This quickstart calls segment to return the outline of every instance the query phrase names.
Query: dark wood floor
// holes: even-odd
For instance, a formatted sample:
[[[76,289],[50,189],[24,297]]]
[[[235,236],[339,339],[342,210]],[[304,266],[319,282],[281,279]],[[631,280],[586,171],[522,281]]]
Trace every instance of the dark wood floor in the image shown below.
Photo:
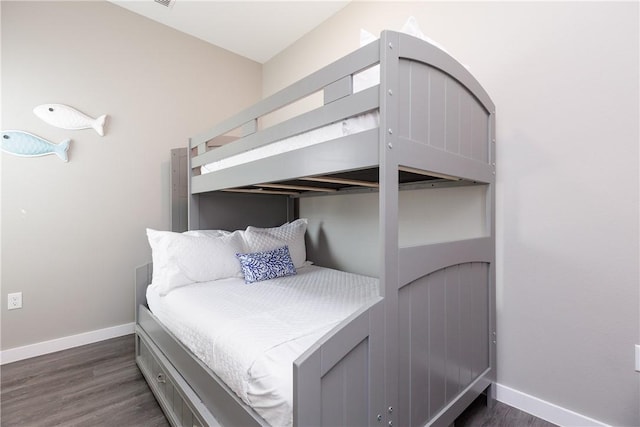
[[[455,422],[455,427],[557,427],[556,425],[535,417],[527,413],[497,401],[492,409],[488,409],[486,405],[486,400],[484,396],[480,396],[466,410]]]
[[[169,425],[136,365],[134,358],[134,335],[130,335],[5,365],[0,368],[1,383],[0,392],[1,407],[0,420],[3,427],[23,426],[36,427],[43,426],[142,426],[157,427]]]
[[[138,369],[134,360],[134,335],[130,335],[5,365],[0,368],[1,386],[0,424],[4,427],[22,426],[35,427],[63,426],[164,427],[169,425]],[[498,402],[492,410],[488,409],[480,397],[456,422],[456,427],[512,426],[549,427],[554,425]]]

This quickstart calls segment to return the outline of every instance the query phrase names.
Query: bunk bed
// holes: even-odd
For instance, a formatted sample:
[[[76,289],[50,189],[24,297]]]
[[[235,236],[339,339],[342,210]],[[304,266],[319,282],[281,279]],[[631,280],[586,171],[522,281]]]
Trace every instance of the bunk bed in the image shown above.
[[[442,50],[425,41],[399,32],[383,31],[380,38],[312,74],[190,140],[189,149],[175,155],[173,191],[174,205],[188,206],[187,227],[192,232],[211,229],[244,230],[249,226],[274,227],[304,217],[310,222],[306,237],[307,258],[320,268],[327,267],[375,278],[376,293],[315,339],[292,363],[292,421],[295,426],[381,425],[388,426],[449,425],[482,392],[492,403],[496,371],[495,320],[495,108],[488,95],[467,69]],[[149,264],[136,269],[136,361],[172,425],[267,426],[265,418],[242,399],[210,367],[192,353],[149,309],[146,287],[152,282],[153,266]],[[465,199],[470,189],[483,200],[473,208],[481,223],[480,232],[460,237],[452,227],[451,238],[404,242],[402,235],[420,234],[406,229],[402,193],[415,192],[450,191]],[[375,200],[374,213],[366,220],[326,214],[340,196],[349,210],[363,200]],[[321,104],[273,125],[264,117],[303,98],[316,97],[321,94]],[[356,82],[375,70],[375,83],[361,86]],[[372,265],[357,261],[356,251],[364,251]],[[330,206],[319,214],[316,205]]]

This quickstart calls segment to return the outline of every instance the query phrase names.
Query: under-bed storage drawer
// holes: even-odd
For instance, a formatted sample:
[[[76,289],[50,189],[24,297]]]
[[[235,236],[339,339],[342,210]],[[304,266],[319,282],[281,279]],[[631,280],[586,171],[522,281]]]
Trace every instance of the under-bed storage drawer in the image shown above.
[[[169,362],[164,357],[156,346],[145,336],[144,332],[137,331],[136,336],[136,361],[162,408],[170,423],[174,426],[200,427],[207,426],[220,426],[204,406],[195,409],[192,402],[199,402],[195,394]]]

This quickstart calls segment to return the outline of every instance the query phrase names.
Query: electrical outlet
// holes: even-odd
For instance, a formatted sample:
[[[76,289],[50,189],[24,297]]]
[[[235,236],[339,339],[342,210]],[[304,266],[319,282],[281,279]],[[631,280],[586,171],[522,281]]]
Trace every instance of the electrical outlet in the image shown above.
[[[640,345],[635,345],[635,370],[638,372],[640,372]]]
[[[22,308],[22,292],[18,292],[16,293],[12,293],[8,294],[8,308],[9,310],[18,309]]]

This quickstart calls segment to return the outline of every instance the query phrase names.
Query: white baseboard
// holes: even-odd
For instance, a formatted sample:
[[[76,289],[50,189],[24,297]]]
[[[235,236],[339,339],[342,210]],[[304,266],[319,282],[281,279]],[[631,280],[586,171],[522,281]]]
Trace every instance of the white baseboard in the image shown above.
[[[501,402],[512,407],[519,409],[532,415],[563,427],[610,427],[606,424],[601,422],[535,397],[500,384],[496,384],[496,399]]]
[[[135,323],[129,323],[116,326],[75,335],[19,347],[8,349],[0,352],[0,365],[47,354],[104,340],[134,333]]]

